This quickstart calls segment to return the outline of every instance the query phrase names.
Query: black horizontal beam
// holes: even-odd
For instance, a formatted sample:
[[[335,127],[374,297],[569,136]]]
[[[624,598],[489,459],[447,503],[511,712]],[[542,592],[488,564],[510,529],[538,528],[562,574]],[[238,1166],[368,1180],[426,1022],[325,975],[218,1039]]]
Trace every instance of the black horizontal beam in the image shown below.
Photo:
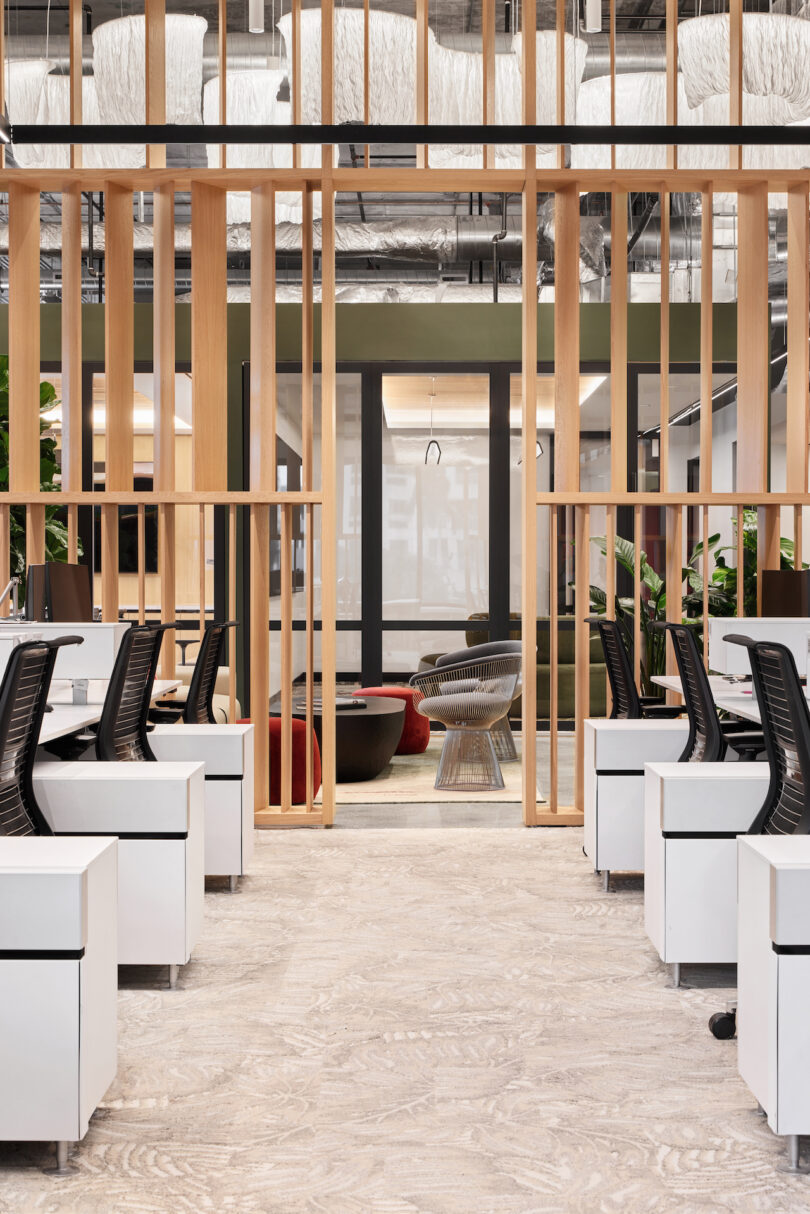
[[[336,125],[186,125],[12,124],[7,132],[12,143],[49,145],[70,143],[91,145],[118,144],[288,144],[335,145],[344,143],[405,145],[502,144],[532,145],[540,144],[653,145],[800,145],[810,143],[810,126],[800,127],[709,125],[705,126],[633,125],[370,125],[349,123]]]

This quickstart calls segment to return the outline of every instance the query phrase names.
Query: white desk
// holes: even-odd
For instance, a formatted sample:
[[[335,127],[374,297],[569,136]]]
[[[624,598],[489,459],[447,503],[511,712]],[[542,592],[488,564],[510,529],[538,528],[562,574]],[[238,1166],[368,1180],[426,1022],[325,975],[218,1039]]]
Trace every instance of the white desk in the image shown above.
[[[116,914],[117,840],[81,837],[0,838],[0,1034],[0,1139],[8,1141],[56,1141],[58,1169],[66,1167],[68,1143],[80,1140],[87,1131],[89,1119],[115,1077],[117,1062],[117,918]]]
[[[40,734],[39,743],[44,744],[90,727],[99,721],[104,698],[108,684],[108,680],[91,680],[88,689],[88,705],[73,705],[72,700],[72,692],[69,683],[52,683],[48,701],[54,706],[53,711],[44,715]],[[180,680],[156,680],[153,686],[152,700],[154,701],[180,686]]]
[[[770,641],[782,643],[790,649],[796,661],[799,675],[803,677],[807,672],[807,646],[810,633],[810,619],[798,617],[751,617],[737,618],[715,617],[709,619],[709,662],[711,670],[731,674],[751,674],[747,650],[741,646],[723,641],[724,635],[739,634],[751,637],[754,641]]]
[[[83,644],[63,647],[57,655],[54,671],[55,678],[66,679],[93,678],[109,678],[122,639],[131,624],[124,622],[72,622],[59,623],[9,620],[0,624],[0,640],[4,632],[26,634],[48,640],[67,635],[78,635],[83,637]]]
[[[810,836],[751,836],[738,839],[738,1063],[740,1074],[766,1114],[771,1130],[788,1138],[790,1169],[798,1168],[799,1135],[810,1134],[810,1019],[806,1013],[810,999]]]
[[[731,682],[722,675],[709,675],[709,682],[712,693],[715,697],[719,695],[733,693],[739,688],[751,686],[750,677],[747,683]],[[651,681],[656,685],[666,690],[682,695],[682,685],[680,676],[676,675],[653,676]]]

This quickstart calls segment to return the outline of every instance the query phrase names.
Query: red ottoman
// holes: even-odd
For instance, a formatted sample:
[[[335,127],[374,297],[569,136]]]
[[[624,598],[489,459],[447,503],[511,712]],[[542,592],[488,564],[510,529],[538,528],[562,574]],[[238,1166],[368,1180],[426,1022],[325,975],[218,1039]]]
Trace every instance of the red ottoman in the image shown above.
[[[292,718],[292,801],[296,804],[306,803],[306,722],[296,718]],[[281,719],[277,717],[270,717],[268,722],[269,730],[269,804],[278,805],[281,801]],[[321,759],[317,738],[313,730],[312,742],[313,750],[313,798],[321,787]],[[250,719],[244,719],[238,723],[249,723]]]
[[[402,755],[423,753],[427,748],[430,738],[430,721],[414,709],[413,700],[415,692],[413,688],[400,686],[383,686],[375,687],[361,688],[351,694],[365,698],[373,696],[405,700],[405,715],[402,735],[395,753]]]

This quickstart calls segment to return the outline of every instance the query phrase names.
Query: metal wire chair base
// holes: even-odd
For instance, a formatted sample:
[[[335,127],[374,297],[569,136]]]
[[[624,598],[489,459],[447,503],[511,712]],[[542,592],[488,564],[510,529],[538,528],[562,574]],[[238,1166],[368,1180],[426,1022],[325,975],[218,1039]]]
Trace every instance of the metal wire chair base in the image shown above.
[[[496,756],[500,763],[518,761],[518,756],[508,716],[507,714],[497,721],[491,728],[491,734]]]
[[[498,791],[505,787],[490,731],[447,728],[434,786],[438,790],[468,792]]]

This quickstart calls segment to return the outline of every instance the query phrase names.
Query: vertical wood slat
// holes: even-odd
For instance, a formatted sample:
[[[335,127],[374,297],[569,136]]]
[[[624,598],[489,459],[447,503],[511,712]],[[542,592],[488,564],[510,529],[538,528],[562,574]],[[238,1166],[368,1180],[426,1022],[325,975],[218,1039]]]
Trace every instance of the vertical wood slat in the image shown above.
[[[26,564],[41,564],[45,562],[46,556],[45,527],[45,507],[41,505],[28,505],[26,509]]]
[[[555,102],[556,120],[559,125],[565,124],[566,101],[565,76],[566,45],[565,40],[565,21],[566,7],[565,0],[556,0],[555,13],[556,45],[555,67],[556,85],[556,95]],[[557,146],[557,168],[565,168],[565,146],[561,144]],[[533,79],[533,76],[525,79]],[[536,43],[536,39],[531,40]]]
[[[743,121],[743,0],[729,0],[729,60],[730,78],[729,125],[741,125]],[[729,149],[729,167],[735,169],[742,168],[742,146],[732,144]]]
[[[576,613],[575,634],[575,749],[574,802],[577,810],[584,811],[584,721],[590,714],[590,663],[589,658],[590,630],[585,618],[589,612],[590,560],[590,506],[580,505],[575,507],[575,609]]]
[[[320,0],[321,22],[321,122],[326,125],[333,123],[334,109],[334,0]],[[331,145],[323,145],[321,153],[321,164],[323,169],[331,171],[333,163],[333,150]]]
[[[428,0],[415,0],[416,34],[416,123],[423,126],[429,122],[429,80],[428,53],[429,41]],[[417,168],[427,168],[429,164],[429,151],[426,145],[416,144],[416,160]]]
[[[276,491],[276,262],[275,239],[275,191],[271,182],[257,187],[252,191],[251,210],[250,409],[250,428],[249,477],[251,489]],[[303,315],[307,317],[308,309],[304,305]]]
[[[606,545],[606,580],[605,584],[606,604],[606,619],[615,619],[616,573],[615,547],[616,527],[616,506],[607,506],[605,531]],[[609,716],[612,705],[612,696],[608,677],[605,675],[607,712]]]
[[[532,147],[522,199],[522,376],[521,429],[522,449],[521,480],[522,544],[521,611],[522,625],[522,754],[523,814],[525,826],[537,824],[536,720],[537,716],[537,642],[536,635],[537,601],[536,568],[537,534],[536,480],[538,320],[537,277],[537,179],[534,151]],[[552,648],[551,660],[552,696],[557,653]],[[556,612],[556,585],[551,585],[552,617]],[[556,726],[552,724],[549,739],[553,751],[556,745]],[[556,644],[556,631],[551,623],[551,645]],[[553,723],[557,717],[553,706],[550,712]]]
[[[195,490],[227,489],[227,411],[223,403],[227,401],[227,320],[226,191],[195,181],[192,185],[191,353],[192,369],[192,483]]]
[[[83,21],[82,0],[69,0],[68,16],[69,76],[69,122],[73,125],[80,125],[83,120],[83,41]],[[78,144],[71,144],[70,153],[70,167],[79,169],[82,165],[82,146]],[[2,48],[2,34],[0,34],[0,62],[4,63],[4,52]],[[0,112],[4,112],[4,97],[0,96]],[[0,23],[3,23],[3,5],[0,5]],[[63,243],[63,257],[65,248]]]
[[[802,506],[798,505],[794,507],[794,569],[799,570],[803,568],[803,510]]]
[[[6,11],[5,0],[0,0],[0,62],[5,68],[6,56],[5,33]],[[6,108],[5,69],[0,74],[0,113],[5,114]],[[5,154],[5,145],[0,145],[0,168],[4,168],[6,163]],[[71,4],[75,4],[77,0],[71,0]]]
[[[63,491],[81,491],[82,417],[82,241],[81,224],[82,198],[78,185],[69,185],[62,191],[62,230],[61,383],[61,478]]]
[[[176,485],[175,418],[175,252],[174,229],[175,191],[172,181],[157,186],[153,192],[153,371],[154,415],[153,451],[154,483],[157,489],[172,491]],[[158,560],[161,618],[165,623],[176,619],[176,506],[169,504],[158,506]],[[173,679],[176,671],[176,630],[166,632],[161,649],[160,668],[163,679]]]
[[[666,613],[667,623],[682,623],[683,551],[683,505],[666,506],[666,570],[667,602]],[[668,675],[678,673],[672,645],[666,641],[666,671]]]
[[[371,122],[370,99],[370,0],[363,0],[364,23],[363,28],[363,102],[364,122],[367,126]],[[364,151],[364,163],[366,168],[370,168],[370,145],[366,144]]]
[[[313,372],[314,354],[314,278],[313,255],[313,201],[311,189],[305,188],[302,194],[302,376],[301,384],[302,430],[302,488],[311,490],[313,474],[313,422],[314,400]]]
[[[201,643],[204,636],[206,624],[206,600],[205,549],[206,505],[200,504],[198,508],[198,575],[199,597],[199,638]]]
[[[336,558],[337,550],[336,495],[337,478],[336,453],[335,218],[335,193],[329,177],[323,184],[322,205],[322,308],[321,359],[322,371],[321,416],[322,485],[323,505],[321,512],[321,604],[322,617],[321,652],[322,699],[325,705],[334,704],[336,691]],[[331,826],[334,820],[336,768],[336,731],[335,714],[334,709],[322,715],[322,818],[324,826]]]
[[[161,125],[166,123],[166,0],[145,0],[145,112],[147,125]],[[166,166],[166,145],[146,145],[146,163],[148,168],[162,168]]]
[[[495,0],[482,0],[481,12],[482,30],[482,120],[485,125],[492,125],[495,121],[496,60],[495,53]],[[495,168],[495,149],[493,145],[484,145],[484,169]]]
[[[256,726],[254,733],[254,808],[258,812],[267,808],[269,799],[269,734],[264,722],[269,709],[269,662],[270,658],[268,616],[270,593],[270,506],[256,505],[249,508],[248,521],[250,541],[250,631],[249,644],[251,677],[250,684],[250,715]]]
[[[71,563],[77,563],[79,558],[78,512],[78,507],[74,505],[67,506],[67,529],[68,533],[67,550],[67,560]]]
[[[105,309],[106,456],[105,460],[106,488],[116,490],[131,490],[133,486],[134,438],[133,410],[134,402],[134,283],[133,202],[131,189],[107,182],[105,186],[105,282],[106,298]]]
[[[808,217],[808,183],[804,182],[788,191],[787,278],[787,368],[786,424],[786,488],[788,492],[806,493],[808,485],[808,422],[810,371],[810,346],[808,342],[807,319],[810,309],[810,279],[807,272],[810,259],[810,221]]]
[[[737,618],[743,618],[745,614],[744,599],[744,546],[743,505],[738,505],[735,509],[736,537],[737,581]]]
[[[640,627],[641,609],[641,587],[640,572],[642,545],[642,514],[640,505],[635,505],[633,509],[634,515],[634,562],[633,595],[634,610],[633,617],[633,660],[634,680],[638,689],[640,683],[641,661],[641,631]]]
[[[780,507],[765,506],[757,509],[757,614],[762,615],[763,570],[779,570],[781,561],[780,528]]]
[[[292,808],[292,721],[293,699],[293,633],[292,536],[292,506],[286,503],[279,508],[281,517],[280,538],[281,549],[280,570],[281,592],[281,660],[281,812],[290,812]]]
[[[558,190],[555,196],[555,314],[554,337],[555,387],[555,486],[560,490],[575,490],[579,489],[580,445],[580,412],[579,401],[580,379],[579,222],[579,190],[575,184]]]
[[[713,392],[713,194],[711,190],[702,192],[701,243],[700,353],[700,449],[699,482],[701,491],[710,493],[712,488]]]
[[[144,624],[146,616],[145,609],[145,595],[146,581],[145,577],[146,561],[145,538],[145,506],[142,501],[137,507],[137,572],[138,598],[137,611],[139,624]]]
[[[770,331],[768,297],[768,200],[766,187],[759,185],[738,192],[738,247],[745,252],[738,260],[737,344],[738,380],[737,419],[737,489],[743,491],[762,492],[767,487],[768,424],[770,389]]]
[[[38,190],[14,183],[9,189],[9,490],[14,491],[35,491],[39,489],[39,455],[40,307],[40,195]]]
[[[314,509],[311,503],[305,507],[305,645],[305,722],[306,726],[305,749],[306,783],[306,812],[313,812],[314,791],[313,704],[313,691],[315,662],[314,633]]]
[[[558,602],[557,598],[558,578],[559,508],[553,505],[550,509],[549,539],[550,543],[549,566],[549,682],[549,747],[550,767],[549,790],[549,807],[552,814],[559,811],[559,740],[558,721],[559,699],[559,661]]]
[[[611,323],[610,344],[611,378],[610,386],[611,398],[610,452],[611,460],[611,489],[615,492],[627,491],[628,460],[627,391],[627,324],[628,284],[627,261],[627,194],[613,191],[611,198],[611,264],[610,305]]]
[[[228,508],[228,620],[237,620],[237,507],[232,503]],[[229,689],[228,722],[233,725],[236,721],[236,637],[233,630],[229,632],[228,649],[228,685]]]
[[[709,639],[708,621],[709,617],[709,593],[710,575],[708,542],[709,538],[709,507],[705,504],[702,508],[702,541],[703,545],[702,570],[703,591],[702,598],[703,661],[708,672],[709,665],[709,655],[708,651]]]
[[[116,622],[119,616],[119,542],[118,509],[117,505],[108,505],[102,504],[100,509],[101,519],[101,599],[102,619],[106,622]]]
[[[669,191],[662,189],[660,195],[661,229],[661,261],[659,351],[660,412],[659,459],[659,491],[666,492],[669,486],[669,428],[670,406],[670,218],[671,211]]]
[[[292,73],[291,86],[291,99],[292,121],[294,125],[302,122],[301,59],[301,0],[292,0],[291,13],[291,69]],[[296,143],[292,149],[292,162],[294,167],[300,167],[300,145]]]
[[[665,44],[666,66],[666,124],[676,126],[678,122],[678,35],[677,31],[678,21],[678,0],[665,0]],[[677,143],[667,146],[667,168],[677,168]]]
[[[218,0],[217,56],[219,80],[219,123],[224,126],[228,122],[227,99],[227,0]],[[220,168],[227,168],[227,145],[222,144],[220,148]]]
[[[609,44],[610,103],[610,123],[613,127],[616,123],[616,0],[609,0],[609,30],[608,34]],[[611,164],[612,169],[616,169],[616,147],[613,143],[610,148]]]

